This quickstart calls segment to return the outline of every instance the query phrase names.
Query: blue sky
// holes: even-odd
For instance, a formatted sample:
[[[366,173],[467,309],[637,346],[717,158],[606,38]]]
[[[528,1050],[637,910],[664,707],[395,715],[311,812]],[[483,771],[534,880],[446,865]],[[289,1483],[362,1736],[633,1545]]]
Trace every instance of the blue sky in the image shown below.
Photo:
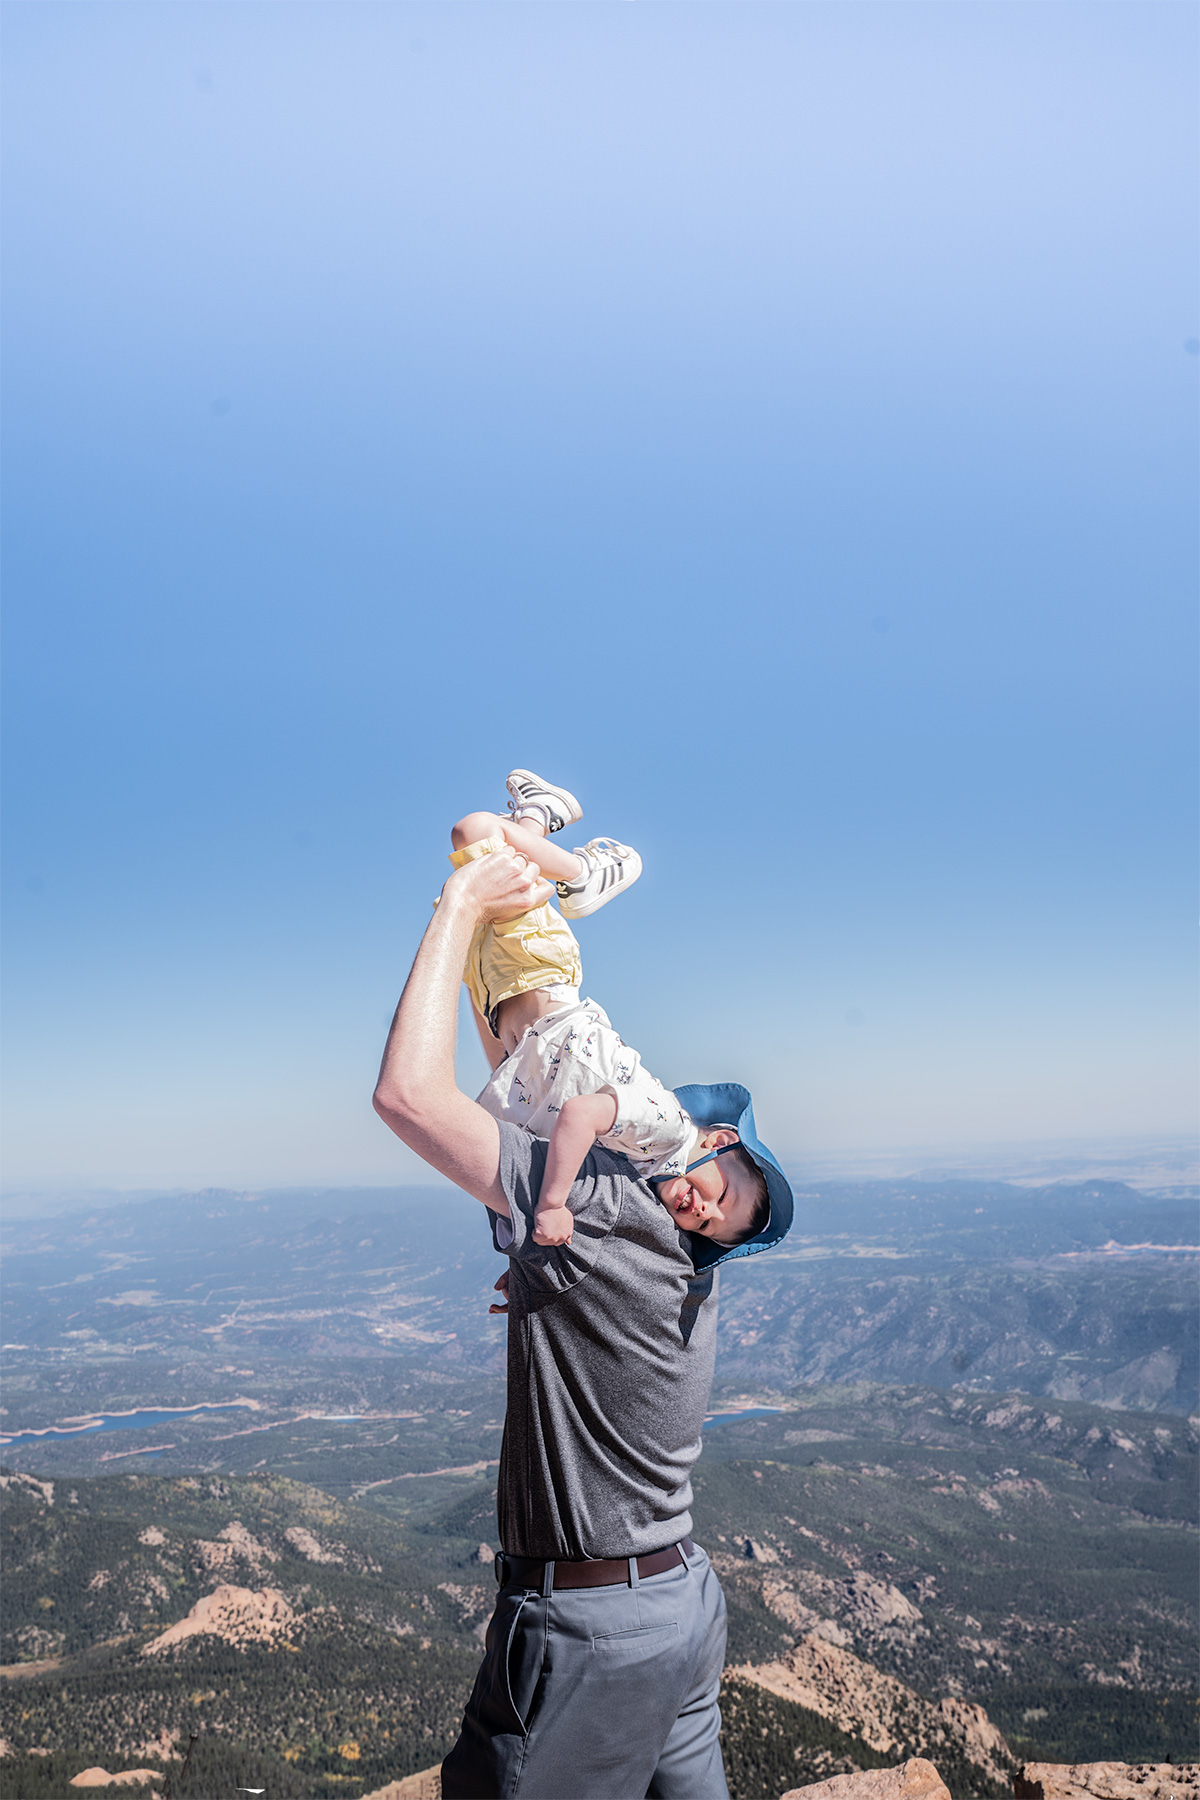
[[[368,1107],[384,1027],[442,878],[449,823],[469,807],[499,804],[513,763],[564,779],[586,802],[585,829],[633,841],[646,859],[641,885],[580,927],[589,988],[664,1080],[746,1079],[768,1141],[788,1157],[873,1146],[1180,1133],[1192,1122],[1196,386],[1196,13],[1184,5],[853,4],[10,4],[5,8],[8,1179],[249,1184],[420,1178]]]

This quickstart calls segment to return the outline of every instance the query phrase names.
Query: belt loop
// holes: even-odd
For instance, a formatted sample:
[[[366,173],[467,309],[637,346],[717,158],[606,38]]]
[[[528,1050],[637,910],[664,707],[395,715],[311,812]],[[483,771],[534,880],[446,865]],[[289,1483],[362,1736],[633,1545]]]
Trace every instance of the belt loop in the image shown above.
[[[628,1576],[629,1586],[636,1590],[640,1584],[640,1573],[637,1556],[632,1556],[628,1559]]]
[[[554,1585],[555,1560],[544,1561],[541,1593],[543,1598],[547,1599],[551,1597]]]

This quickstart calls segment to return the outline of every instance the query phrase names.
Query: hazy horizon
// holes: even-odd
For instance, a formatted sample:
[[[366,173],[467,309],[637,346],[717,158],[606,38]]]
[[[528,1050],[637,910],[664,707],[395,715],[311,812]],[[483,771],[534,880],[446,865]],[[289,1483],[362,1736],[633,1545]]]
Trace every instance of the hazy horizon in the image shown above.
[[[1060,1184],[1095,1179],[1123,1181],[1140,1191],[1200,1192],[1200,1147],[1191,1136],[1174,1139],[1109,1139],[1086,1143],[1057,1139],[999,1145],[899,1146],[869,1154],[848,1146],[786,1161],[792,1181],[859,1181],[904,1179],[913,1181],[994,1180],[1018,1186]],[[36,1215],[43,1206],[53,1212],[88,1206],[175,1197],[211,1191],[248,1195],[329,1191],[366,1194],[452,1185],[413,1157],[404,1178],[394,1170],[349,1180],[335,1176],[249,1181],[230,1179],[198,1182],[169,1177],[147,1183],[123,1181],[117,1176],[86,1181],[57,1180],[50,1175],[33,1184],[7,1183],[0,1191],[0,1209],[12,1218]]]

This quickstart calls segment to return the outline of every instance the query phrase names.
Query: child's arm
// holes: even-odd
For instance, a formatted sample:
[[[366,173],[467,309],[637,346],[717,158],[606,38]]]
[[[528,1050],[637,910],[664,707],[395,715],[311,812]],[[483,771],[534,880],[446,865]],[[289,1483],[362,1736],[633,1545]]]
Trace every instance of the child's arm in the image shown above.
[[[535,1211],[533,1238],[539,1244],[557,1245],[569,1242],[573,1232],[573,1218],[566,1203],[568,1194],[582,1164],[598,1137],[611,1130],[616,1120],[618,1108],[615,1093],[603,1091],[597,1093],[573,1096],[564,1102],[549,1140],[545,1168]]]
[[[482,1048],[489,1065],[493,1071],[507,1058],[503,1045],[493,1032],[490,1026],[472,1002],[471,1009]]]

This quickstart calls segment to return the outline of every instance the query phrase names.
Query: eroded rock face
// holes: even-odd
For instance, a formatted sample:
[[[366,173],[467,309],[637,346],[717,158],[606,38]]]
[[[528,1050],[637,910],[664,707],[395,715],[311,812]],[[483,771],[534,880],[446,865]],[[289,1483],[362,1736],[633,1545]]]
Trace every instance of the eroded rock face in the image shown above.
[[[1044,1763],[1024,1764],[1013,1778],[1013,1790],[1017,1800],[1196,1800],[1200,1793],[1200,1765],[1098,1763],[1063,1765]]]
[[[287,1634],[295,1620],[296,1614],[282,1593],[273,1589],[254,1590],[221,1584],[210,1594],[202,1597],[185,1617],[143,1648],[143,1655],[160,1654],[193,1635],[213,1635],[235,1645],[257,1642],[271,1642]]]
[[[951,1800],[950,1792],[932,1763],[922,1758],[913,1758],[891,1769],[864,1771],[836,1776],[808,1786],[788,1791],[782,1800]]]
[[[916,1722],[916,1696],[901,1683],[812,1632],[801,1639],[785,1657],[766,1665],[739,1667],[732,1672],[830,1719],[842,1730],[862,1738],[872,1748],[884,1753],[898,1748]]]
[[[984,1767],[1011,1770],[1011,1753],[1004,1737],[981,1706],[951,1698],[943,1698],[937,1703],[936,1712],[945,1725],[945,1736],[960,1743],[969,1759]]]
[[[940,1745],[949,1747],[1007,1786],[1013,1761],[1005,1740],[981,1708],[951,1698],[932,1703],[903,1684],[816,1632],[809,1632],[785,1657],[766,1665],[738,1667],[730,1672],[830,1719],[840,1730],[859,1737],[878,1752],[903,1754],[906,1747],[917,1747],[934,1752]]]

